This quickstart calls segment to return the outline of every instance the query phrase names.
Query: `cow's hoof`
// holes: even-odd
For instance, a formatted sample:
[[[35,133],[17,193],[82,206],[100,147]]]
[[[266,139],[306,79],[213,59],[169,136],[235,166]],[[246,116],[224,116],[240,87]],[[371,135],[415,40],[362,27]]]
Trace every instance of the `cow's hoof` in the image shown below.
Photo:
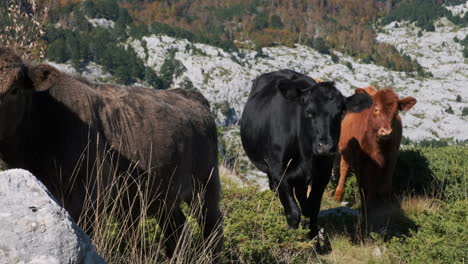
[[[293,229],[298,229],[299,227],[299,221],[288,221],[288,228]]]
[[[341,202],[343,201],[343,197],[344,195],[342,193],[340,194],[336,192],[334,196],[334,200],[337,202]]]
[[[330,253],[332,250],[332,248],[329,240],[327,238],[326,243],[323,244],[318,241],[317,242],[315,248],[316,246],[316,250],[317,254],[322,255],[324,255]]]
[[[303,219],[302,218],[301,223],[302,228],[306,229],[309,228],[310,224],[310,221],[305,219]]]
[[[297,213],[291,213],[286,215],[287,223],[289,228],[296,229],[299,227],[300,222],[301,218],[299,213],[295,212]]]
[[[331,244],[329,238],[325,233],[324,229],[322,227],[318,233],[318,235],[316,238],[315,250],[317,254],[322,255],[330,253],[332,250]]]

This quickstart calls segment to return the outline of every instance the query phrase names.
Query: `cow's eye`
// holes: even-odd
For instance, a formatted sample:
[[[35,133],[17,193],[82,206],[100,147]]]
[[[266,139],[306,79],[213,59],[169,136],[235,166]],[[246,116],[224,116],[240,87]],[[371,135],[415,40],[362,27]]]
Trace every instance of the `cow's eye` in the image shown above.
[[[375,114],[378,114],[379,113],[379,109],[377,108],[375,108],[374,111]]]

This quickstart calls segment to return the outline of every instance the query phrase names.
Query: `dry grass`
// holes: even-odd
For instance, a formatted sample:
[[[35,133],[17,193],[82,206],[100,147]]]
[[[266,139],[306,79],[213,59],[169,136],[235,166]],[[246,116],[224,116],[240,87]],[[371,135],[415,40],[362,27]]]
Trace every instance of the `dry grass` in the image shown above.
[[[120,181],[131,174],[121,175],[111,182],[110,189],[114,190],[112,195],[104,189],[94,198],[87,196],[86,211],[82,216],[88,216],[81,219],[80,225],[85,229],[93,230],[92,241],[98,253],[110,263],[211,263],[213,259],[210,249],[214,248],[220,238],[214,235],[205,240],[201,237],[201,233],[196,220],[202,213],[200,199],[193,199],[192,205],[184,207],[187,219],[177,243],[173,258],[166,258],[164,242],[166,238],[163,234],[169,223],[169,219],[164,219],[162,212],[158,212],[153,216],[149,217],[148,212],[151,205],[156,200],[146,195],[150,191],[142,189],[148,184],[134,183],[136,188],[142,190],[139,195],[130,198],[127,193],[130,188],[126,180]],[[136,217],[130,213],[136,209],[140,212]],[[157,224],[162,219],[165,225],[161,226]],[[130,204],[130,208],[126,208],[121,204]]]
[[[323,263],[341,263],[345,264],[364,263],[392,263],[392,262],[385,247],[381,245],[370,242],[365,243],[355,244],[350,243],[349,239],[350,238],[342,235],[335,235],[331,238],[331,242],[333,250],[329,255],[321,256],[319,261]]]
[[[245,186],[245,184],[239,176],[232,170],[224,166],[220,166],[219,169],[219,173],[223,188],[236,187],[241,187]]]
[[[410,214],[414,214],[421,213],[426,211],[432,213],[439,211],[440,207],[440,202],[439,202],[433,198],[421,196],[406,195],[401,197],[400,198],[400,204],[401,208],[405,213]]]
[[[77,222],[82,229],[87,231],[98,254],[104,258],[108,263],[129,264],[164,263],[211,263],[219,256],[214,256],[212,251],[216,246],[221,238],[216,231],[204,240],[197,219],[202,219],[202,207],[205,188],[195,194],[190,205],[182,204],[182,208],[187,221],[183,226],[172,257],[168,258],[165,253],[165,244],[166,238],[163,234],[171,221],[167,217],[161,210],[154,212],[155,204],[165,203],[169,194],[166,186],[158,192],[149,188],[159,188],[157,179],[154,174],[150,177],[151,168],[144,172],[137,172],[137,165],[132,165],[125,171],[119,170],[112,160],[120,160],[112,156],[111,152],[99,155],[99,159],[92,161],[86,159],[85,150],[76,166],[76,171],[80,168],[86,168],[88,175],[86,181],[84,204],[81,216]],[[74,185],[78,183],[77,172],[70,177],[61,177],[60,184],[66,190],[60,190],[58,199],[63,202],[70,197]],[[157,192],[159,196],[152,196]],[[173,206],[169,210],[174,210]]]

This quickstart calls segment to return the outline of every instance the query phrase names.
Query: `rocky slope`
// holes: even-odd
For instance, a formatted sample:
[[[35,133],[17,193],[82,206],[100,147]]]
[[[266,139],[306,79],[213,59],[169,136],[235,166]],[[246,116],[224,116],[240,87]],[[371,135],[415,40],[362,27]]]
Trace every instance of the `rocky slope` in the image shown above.
[[[459,141],[468,140],[468,115],[462,116],[462,108],[468,108],[468,65],[462,54],[462,46],[455,39],[464,39],[468,33],[468,28],[455,25],[443,18],[435,22],[436,32],[426,32],[410,23],[402,22],[393,22],[380,29],[376,40],[394,45],[397,49],[417,60],[433,77],[421,77],[416,74],[392,71],[380,66],[366,64],[348,56],[335,52],[339,57],[339,63],[333,62],[330,56],[322,54],[307,46],[297,45],[293,48],[280,46],[262,49],[266,57],[256,57],[256,51],[244,50],[238,53],[228,53],[218,48],[161,35],[146,36],[141,40],[129,39],[124,45],[133,47],[148,66],[152,67],[158,72],[169,53],[175,50],[175,59],[181,62],[185,71],[174,80],[173,87],[186,87],[189,82],[209,99],[217,112],[218,122],[222,124],[235,124],[240,117],[254,78],[263,73],[288,68],[315,77],[336,82],[336,86],[346,95],[352,94],[355,87],[364,87],[370,85],[381,87],[391,86],[402,96],[415,96],[418,100],[417,105],[407,113],[403,113],[404,136],[412,140],[433,139],[451,139]],[[85,74],[92,79],[99,79],[106,76],[97,65],[91,64]],[[454,14],[463,15],[468,9],[466,4],[449,8]],[[104,21],[93,21],[94,25],[110,26],[112,23]],[[65,67],[67,71],[72,71],[69,67]],[[461,101],[457,101],[457,96],[461,97]]]
[[[382,32],[377,37],[378,41],[390,43],[419,62],[427,72],[431,72],[433,77],[428,78],[414,77],[404,73],[391,71],[379,66],[361,63],[339,53],[340,63],[334,63],[329,55],[323,55],[308,47],[299,45],[294,48],[282,47],[266,48],[262,51],[268,56],[264,58],[255,58],[256,52],[244,50],[242,56],[227,53],[220,49],[200,44],[192,44],[187,41],[174,39],[166,36],[154,36],[144,37],[148,53],[146,55],[141,41],[136,40],[129,42],[143,59],[147,57],[146,63],[158,70],[170,48],[177,50],[175,58],[183,64],[186,70],[181,76],[176,79],[174,87],[181,86],[188,78],[210,101],[219,103],[226,102],[235,110],[236,115],[240,116],[253,79],[262,73],[285,68],[289,68],[310,76],[335,81],[339,89],[346,95],[352,94],[354,87],[362,87],[372,84],[380,87],[389,86],[393,87],[403,96],[413,95],[419,100],[417,106],[404,115],[405,136],[413,140],[451,138],[457,140],[468,140],[468,118],[462,116],[462,108],[468,106],[468,89],[465,84],[468,79],[468,66],[463,58],[461,45],[455,42],[454,38],[462,39],[468,34],[468,28],[457,28],[447,20],[443,19],[436,22],[436,32],[424,32],[421,37],[416,37],[420,29],[407,23],[396,26],[397,23],[392,23],[384,27]],[[185,49],[193,46],[204,53],[195,53],[192,48]],[[462,97],[462,102],[455,102],[458,95]],[[446,113],[447,108],[452,108],[454,113]],[[344,65],[350,61],[352,69]]]

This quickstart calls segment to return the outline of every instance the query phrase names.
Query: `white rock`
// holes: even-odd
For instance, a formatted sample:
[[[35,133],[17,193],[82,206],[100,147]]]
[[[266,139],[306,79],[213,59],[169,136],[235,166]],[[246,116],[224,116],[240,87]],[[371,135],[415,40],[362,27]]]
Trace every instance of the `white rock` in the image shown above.
[[[88,19],[89,22],[95,27],[113,28],[114,28],[115,24],[115,22],[111,20],[109,20],[102,18],[94,18],[92,19]]]
[[[97,264],[106,263],[95,251],[88,236],[73,222],[68,214],[55,200],[40,181],[27,171],[19,169],[5,171],[0,173],[0,223],[0,263],[57,264],[65,263],[70,264],[78,263],[83,264]]]
[[[445,8],[449,10],[453,15],[457,15],[461,17],[465,15],[468,11],[468,1],[463,4],[458,5],[454,6],[445,6]]]

